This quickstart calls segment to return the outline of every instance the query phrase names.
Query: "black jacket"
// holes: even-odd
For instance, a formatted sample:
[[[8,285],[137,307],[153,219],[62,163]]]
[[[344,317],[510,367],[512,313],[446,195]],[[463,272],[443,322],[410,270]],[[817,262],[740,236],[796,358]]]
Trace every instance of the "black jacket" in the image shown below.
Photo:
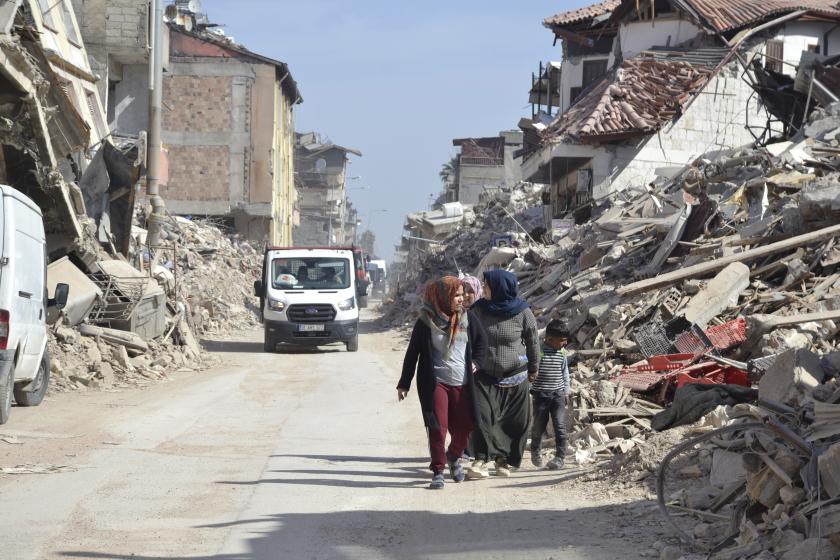
[[[416,371],[417,377],[417,390],[421,405],[425,426],[434,429],[439,429],[440,425],[434,412],[434,394],[437,382],[433,372],[431,328],[419,318],[414,326],[403,364],[402,375],[397,386],[400,389],[409,390]],[[479,371],[484,370],[484,361],[487,348],[486,336],[479,320],[473,312],[468,311],[468,339],[465,360],[467,370],[466,375],[467,384],[471,386],[473,374],[470,369],[471,362],[477,364]]]

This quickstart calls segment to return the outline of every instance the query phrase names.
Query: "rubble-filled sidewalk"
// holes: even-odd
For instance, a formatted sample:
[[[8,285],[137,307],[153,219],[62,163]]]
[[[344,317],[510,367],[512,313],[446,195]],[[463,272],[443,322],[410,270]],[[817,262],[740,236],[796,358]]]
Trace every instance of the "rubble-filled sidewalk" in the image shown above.
[[[676,471],[677,478],[713,476],[707,499],[697,501],[674,495],[665,498],[699,515],[705,526],[686,537],[703,536],[703,544],[717,544],[727,533],[716,526],[731,522],[739,537],[720,545],[719,558],[751,557],[766,550],[766,558],[827,557],[838,555],[815,556],[816,547],[829,546],[823,537],[840,533],[830,517],[836,493],[830,485],[832,453],[821,452],[840,438],[833,411],[840,356],[837,350],[840,290],[840,104],[813,112],[803,134],[789,141],[698,160],[682,170],[663,169],[658,180],[635,191],[618,192],[591,204],[590,215],[567,222],[567,228],[545,231],[541,185],[521,184],[510,192],[490,192],[466,215],[461,228],[439,243],[416,247],[406,260],[415,264],[401,274],[384,312],[386,325],[407,326],[417,309],[419,288],[432,277],[461,272],[478,274],[491,267],[503,267],[518,274],[521,290],[543,327],[553,318],[562,319],[573,333],[575,432],[571,439],[576,463],[602,463],[638,482],[651,481],[664,452],[651,461],[646,448],[659,431],[682,425],[726,426],[749,419],[749,424],[685,447],[695,459]],[[510,235],[511,247],[492,246],[499,235]],[[812,478],[823,463],[823,477]]]
[[[88,310],[88,321],[71,327],[60,321],[51,328],[49,349],[52,355],[52,390],[65,390],[145,385],[152,381],[166,378],[173,371],[192,371],[212,366],[197,338],[202,335],[224,335],[235,331],[258,326],[258,302],[250,289],[261,272],[262,255],[250,244],[227,234],[210,223],[175,217],[167,226],[170,249],[162,249],[161,264],[154,269],[155,286],[160,286],[165,294],[165,322],[161,335],[147,340],[129,330],[118,330],[91,324],[89,320],[97,305],[108,306],[104,299],[94,305],[94,310]],[[130,254],[136,262],[149,259],[143,250]],[[145,232],[135,226],[135,236],[142,236]]]

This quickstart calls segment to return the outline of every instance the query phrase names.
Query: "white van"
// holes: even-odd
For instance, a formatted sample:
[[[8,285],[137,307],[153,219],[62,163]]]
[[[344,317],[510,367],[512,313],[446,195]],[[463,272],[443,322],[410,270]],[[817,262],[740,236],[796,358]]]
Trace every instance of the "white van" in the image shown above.
[[[320,247],[267,248],[263,263],[262,280],[254,282],[255,293],[260,299],[265,332],[264,347],[265,352],[274,352],[278,343],[315,346],[338,342],[344,343],[350,352],[358,351],[358,333],[359,313],[356,288],[356,270],[353,249]]]
[[[7,422],[11,411],[12,395],[19,406],[36,406],[41,403],[47,391],[50,371],[46,325],[47,307],[64,308],[70,288],[65,284],[56,285],[54,299],[48,299],[46,282],[47,264],[45,234],[41,211],[31,199],[9,186],[0,185],[0,289],[0,424]]]

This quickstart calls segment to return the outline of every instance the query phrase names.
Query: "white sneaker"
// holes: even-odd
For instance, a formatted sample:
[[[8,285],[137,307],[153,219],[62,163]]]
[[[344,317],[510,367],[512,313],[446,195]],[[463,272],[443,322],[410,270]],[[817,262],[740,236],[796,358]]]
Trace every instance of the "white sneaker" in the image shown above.
[[[489,474],[485,461],[477,460],[470,465],[465,468],[467,478],[472,480],[488,478]]]
[[[507,477],[511,475],[511,467],[507,465],[506,461],[496,461],[495,466],[495,472],[496,476]]]

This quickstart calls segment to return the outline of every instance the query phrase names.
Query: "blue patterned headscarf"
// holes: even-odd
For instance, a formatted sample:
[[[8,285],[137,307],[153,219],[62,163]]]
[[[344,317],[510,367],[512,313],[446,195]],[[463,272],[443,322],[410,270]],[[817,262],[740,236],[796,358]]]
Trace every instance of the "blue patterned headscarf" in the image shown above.
[[[484,272],[484,279],[491,292],[491,299],[483,299],[476,301],[475,307],[482,311],[494,316],[509,318],[515,316],[530,307],[525,301],[518,297],[518,282],[515,275],[505,270],[496,269]]]

